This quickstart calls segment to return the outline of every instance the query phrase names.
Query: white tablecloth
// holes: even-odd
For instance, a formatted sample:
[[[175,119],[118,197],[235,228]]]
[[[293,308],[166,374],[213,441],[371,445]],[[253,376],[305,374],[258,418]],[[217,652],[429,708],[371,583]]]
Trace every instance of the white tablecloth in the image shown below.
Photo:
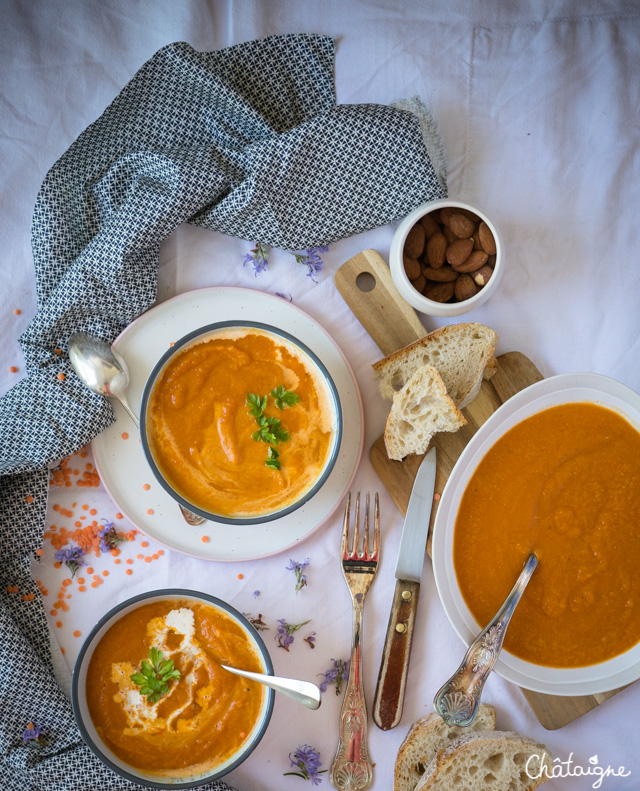
[[[500,334],[499,352],[521,350],[547,375],[579,370],[609,375],[640,391],[639,231],[640,177],[640,7],[635,2],[445,3],[338,0],[307,2],[120,0],[36,3],[5,0],[0,37],[0,240],[0,309],[4,340],[0,350],[0,392],[6,391],[24,372],[17,340],[36,310],[29,232],[34,201],[45,172],[153,53],[170,41],[184,40],[203,51],[275,33],[314,32],[337,36],[336,86],[339,103],[388,102],[417,94],[433,108],[448,156],[450,195],[478,205],[499,223],[506,247],[506,272],[498,294],[464,319],[486,322]],[[65,605],[50,621],[69,668],[93,622],[116,603],[139,592],[168,586],[197,588],[224,598],[244,612],[261,613],[272,629],[264,634],[278,674],[317,679],[334,658],[349,656],[351,604],[337,563],[340,523],[338,514],[296,550],[258,561],[226,564],[190,559],[159,547],[139,534],[123,547],[120,565],[102,555],[90,574],[83,568],[84,593],[76,579],[66,588],[67,568],[55,569],[50,539],[33,567],[50,609],[64,587]],[[162,246],[159,300],[205,285],[232,285],[286,293],[335,337],[355,371],[365,406],[365,452],[353,488],[380,492],[383,529],[382,564],[365,609],[364,683],[368,700],[372,699],[393,587],[393,575],[402,519],[370,465],[366,451],[382,431],[387,405],[378,397],[370,366],[381,354],[336,291],[331,275],[350,256],[370,246],[387,255],[394,227],[384,227],[332,245],[317,286],[286,252],[273,251],[268,271],[257,277],[241,263],[252,243],[184,225]],[[638,721],[639,683],[559,731],[545,732],[516,687],[493,674],[484,695],[498,710],[498,727],[519,731],[546,743],[558,759],[586,767],[596,754],[600,766],[632,772],[627,778],[605,777],[601,788],[636,789],[640,781]],[[441,609],[428,560],[425,567],[407,697],[401,726],[385,734],[370,723],[369,744],[375,767],[374,791],[390,788],[395,753],[411,722],[431,710],[432,695],[457,665],[463,649]],[[335,751],[340,699],[329,691],[319,712],[307,712],[284,698],[277,699],[271,726],[255,753],[226,779],[243,791],[297,789],[304,781],[282,775],[289,770],[288,754],[303,743],[317,748],[327,769]],[[52,487],[47,524],[73,529],[75,521],[113,519],[118,510],[101,487],[79,487],[92,456],[71,458],[70,486]],[[278,618],[296,623],[311,618],[308,630],[317,632],[315,650],[303,642],[304,628],[287,654],[273,639]],[[307,587],[295,595],[293,575],[284,569],[290,559],[310,559]],[[596,778],[573,778],[551,781],[546,788],[587,789]],[[429,331],[444,323],[424,316]]]

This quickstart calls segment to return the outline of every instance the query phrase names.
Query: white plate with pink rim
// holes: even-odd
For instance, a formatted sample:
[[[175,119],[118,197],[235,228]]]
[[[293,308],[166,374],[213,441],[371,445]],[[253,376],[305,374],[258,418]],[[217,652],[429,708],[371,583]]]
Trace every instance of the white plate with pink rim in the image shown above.
[[[325,365],[337,388],[343,414],[343,437],[337,461],[329,477],[316,494],[298,509],[278,519],[255,525],[235,526],[209,521],[196,527],[186,524],[177,504],[156,481],[145,458],[138,431],[120,404],[113,402],[117,421],[93,440],[92,449],[98,473],[110,496],[129,521],[145,534],[167,547],[194,557],[216,561],[243,561],[262,558],[282,552],[308,537],[328,520],[342,502],[356,472],[363,451],[364,429],[362,401],[352,369],[332,337],[310,316],[282,298],[250,289],[231,287],[211,287],[185,293],[153,307],[128,326],[114,342],[114,348],[126,361],[131,376],[127,395],[134,412],[138,413],[146,380],[156,363],[174,341],[199,328],[215,322],[244,319],[271,325],[290,333],[304,343]]]

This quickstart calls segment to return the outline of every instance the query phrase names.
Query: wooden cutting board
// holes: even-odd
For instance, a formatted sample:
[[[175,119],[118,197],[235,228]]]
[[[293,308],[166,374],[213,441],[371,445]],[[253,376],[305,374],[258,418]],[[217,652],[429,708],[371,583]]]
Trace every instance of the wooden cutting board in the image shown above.
[[[424,336],[427,332],[415,312],[399,294],[392,280],[387,264],[375,250],[366,250],[350,259],[337,270],[334,280],[340,293],[385,356]],[[437,448],[436,492],[441,493],[448,477],[463,449],[478,429],[498,407],[514,394],[543,378],[533,363],[519,351],[500,355],[498,370],[490,380],[484,382],[476,399],[463,412],[469,422],[456,433],[442,433],[435,435],[433,443]],[[606,693],[575,697],[561,697],[521,690],[541,724],[551,730],[560,728],[601,704],[621,690],[617,689]],[[401,513],[405,515],[416,472],[423,457],[412,455],[401,462],[388,460],[382,436],[370,448],[370,458],[373,466]],[[426,550],[431,556],[431,531]],[[437,503],[431,515],[431,528],[437,509]]]

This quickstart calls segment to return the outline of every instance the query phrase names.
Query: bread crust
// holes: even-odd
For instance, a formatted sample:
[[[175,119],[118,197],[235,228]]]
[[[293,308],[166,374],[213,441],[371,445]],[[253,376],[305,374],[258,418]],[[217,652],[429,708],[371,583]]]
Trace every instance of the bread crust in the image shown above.
[[[546,746],[514,732],[490,731],[474,731],[459,736],[436,755],[413,791],[444,791],[450,788],[463,788],[467,791],[500,791],[508,788],[518,791],[533,791],[547,780],[553,765],[551,754]],[[533,777],[526,772],[529,757],[540,755],[540,762],[535,762]],[[547,767],[548,773],[540,772],[542,763]]]
[[[440,328],[373,364],[374,373],[378,376],[380,393],[384,398],[393,399],[394,393],[401,389],[418,369],[425,364],[431,364],[438,368],[449,394],[459,408],[464,408],[477,394],[481,386],[483,374],[487,379],[494,373],[497,365],[494,354],[498,339],[497,334],[487,326],[477,323],[461,323]]]
[[[465,418],[450,397],[437,369],[432,366],[424,366],[415,372],[401,390],[394,395],[392,406],[385,425],[384,439],[388,457],[393,460],[400,460],[410,453],[425,453],[432,437],[438,431],[455,431],[467,422]]]
[[[495,729],[496,715],[494,707],[488,704],[481,704],[473,724],[466,727],[448,726],[437,713],[431,713],[413,723],[399,749],[394,769],[394,791],[413,791],[427,768],[440,751],[458,736],[473,730],[487,731]]]

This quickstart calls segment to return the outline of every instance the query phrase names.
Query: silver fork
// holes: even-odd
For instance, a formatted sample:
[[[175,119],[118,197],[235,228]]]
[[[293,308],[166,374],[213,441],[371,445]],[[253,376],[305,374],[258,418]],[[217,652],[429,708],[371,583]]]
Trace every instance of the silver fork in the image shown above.
[[[360,541],[360,493],[358,492],[355,504],[355,526],[351,552],[348,547],[351,492],[347,496],[344,518],[341,549],[341,559],[343,574],[352,597],[353,607],[353,632],[349,675],[340,716],[339,741],[330,776],[332,785],[339,791],[364,791],[371,783],[373,776],[373,767],[368,753],[367,740],[367,715],[362,680],[362,658],[361,654],[363,606],[366,594],[377,571],[379,558],[379,497],[375,493],[374,523],[375,527],[373,552],[369,552],[369,517],[370,495],[366,493],[364,520],[364,533],[361,552],[357,549]]]

